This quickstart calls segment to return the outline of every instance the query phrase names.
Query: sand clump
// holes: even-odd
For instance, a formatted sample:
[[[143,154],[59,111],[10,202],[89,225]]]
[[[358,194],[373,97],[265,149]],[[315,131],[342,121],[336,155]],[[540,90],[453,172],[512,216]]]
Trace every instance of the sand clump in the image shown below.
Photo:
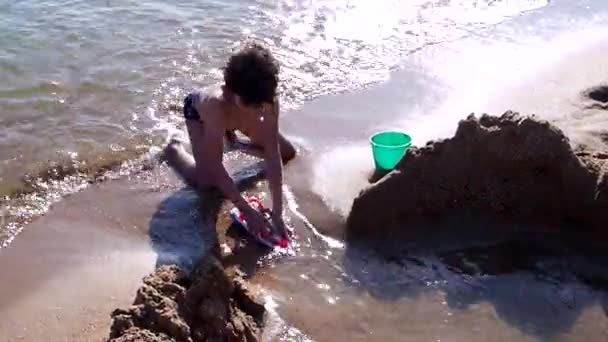
[[[236,342],[253,342],[261,340],[267,314],[265,306],[245,278],[253,273],[258,260],[267,252],[253,244],[251,249],[240,247],[241,231],[233,231],[232,220],[229,215],[230,206],[217,191],[199,194],[205,198],[198,207],[202,227],[211,228],[204,233],[215,234],[206,253],[192,266],[192,260],[183,261],[157,267],[153,273],[144,277],[142,286],[138,289],[133,304],[127,308],[115,309],[111,316],[112,322],[108,341],[115,342],[139,341],[150,342],[162,341],[197,342],[201,341]],[[241,190],[251,187],[260,175],[253,175],[239,180],[238,185]],[[220,247],[220,240],[228,251]]]
[[[605,104],[608,103],[608,85],[603,85],[599,86],[593,87],[584,92],[584,96],[594,101],[600,102]]]
[[[265,308],[254,296],[238,270],[226,271],[217,258],[211,254],[202,260],[195,271],[189,274],[175,265],[158,267],[154,273],[144,278],[143,285],[139,289],[132,306],[128,308],[115,310],[112,314],[113,321],[109,341],[116,342],[139,341],[244,341],[251,342],[260,340],[265,317]]]
[[[354,201],[347,222],[347,237],[352,238],[393,235],[411,227],[417,222],[444,217],[461,215],[487,217],[541,225],[549,229],[562,229],[567,226],[583,231],[605,234],[608,228],[608,154],[600,151],[574,151],[563,132],[548,122],[509,111],[499,117],[483,115],[479,118],[473,115],[460,122],[454,137],[448,139],[430,142],[424,147],[411,149],[392,172],[362,191]]]
[[[602,85],[598,86],[592,87],[582,92],[582,101],[586,109],[603,110],[608,110],[608,85]]]

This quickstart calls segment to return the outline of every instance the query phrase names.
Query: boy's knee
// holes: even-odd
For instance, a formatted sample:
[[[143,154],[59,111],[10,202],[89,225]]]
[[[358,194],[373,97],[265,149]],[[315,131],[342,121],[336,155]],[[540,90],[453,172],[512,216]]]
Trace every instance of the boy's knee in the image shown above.
[[[181,144],[178,140],[173,140],[166,145],[163,151],[163,152],[165,159],[166,159],[170,161],[174,159],[179,153],[179,149],[181,148]]]
[[[288,144],[283,144],[281,151],[282,160],[285,165],[287,163],[296,157],[297,152],[295,148],[291,143],[286,143]]]

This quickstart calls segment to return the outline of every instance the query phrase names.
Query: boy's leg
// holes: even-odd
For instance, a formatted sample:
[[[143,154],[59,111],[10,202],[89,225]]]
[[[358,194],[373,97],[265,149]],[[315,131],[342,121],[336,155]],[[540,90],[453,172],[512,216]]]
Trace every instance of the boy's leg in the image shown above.
[[[197,186],[196,175],[196,163],[194,157],[186,151],[181,141],[173,140],[164,148],[164,158],[167,162],[188,185],[195,187]]]
[[[283,164],[286,164],[294,158],[296,154],[296,150],[292,143],[279,132],[279,147]],[[258,144],[252,141],[251,143],[236,143],[235,146],[243,152],[256,157],[260,158],[264,158],[264,152],[262,147]]]
[[[293,144],[285,137],[280,133],[279,134],[279,139],[280,151],[283,163],[285,164],[292,160],[296,155],[296,150]]]

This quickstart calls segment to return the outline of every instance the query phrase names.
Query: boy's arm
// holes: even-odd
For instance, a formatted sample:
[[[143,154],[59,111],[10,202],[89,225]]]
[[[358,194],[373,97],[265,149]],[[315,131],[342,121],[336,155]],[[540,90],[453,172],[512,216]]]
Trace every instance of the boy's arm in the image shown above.
[[[244,213],[248,213],[252,209],[248,203],[242,196],[237,186],[226,170],[222,162],[223,152],[223,139],[225,134],[221,120],[221,113],[219,110],[218,105],[207,99],[200,105],[199,111],[205,113],[205,127],[200,148],[205,156],[205,160],[209,162],[208,166],[213,178],[215,184],[227,199],[229,199],[238,209]]]
[[[282,221],[283,208],[282,189],[283,178],[282,165],[282,161],[279,142],[279,127],[278,123],[279,109],[278,99],[274,104],[272,113],[268,115],[269,120],[265,121],[264,130],[264,154],[266,161],[266,176],[268,180],[272,199],[272,204],[273,220],[280,225],[281,233],[285,233]]]

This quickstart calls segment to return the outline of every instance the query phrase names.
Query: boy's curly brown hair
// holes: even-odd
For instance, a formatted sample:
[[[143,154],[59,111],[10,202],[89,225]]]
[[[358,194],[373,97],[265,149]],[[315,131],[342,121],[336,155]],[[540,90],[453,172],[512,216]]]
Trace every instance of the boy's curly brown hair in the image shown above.
[[[230,57],[224,71],[224,81],[227,88],[235,94],[239,95],[245,105],[260,105],[264,103],[273,103],[275,98],[278,84],[279,65],[268,49],[258,44],[254,43],[249,45]]]

